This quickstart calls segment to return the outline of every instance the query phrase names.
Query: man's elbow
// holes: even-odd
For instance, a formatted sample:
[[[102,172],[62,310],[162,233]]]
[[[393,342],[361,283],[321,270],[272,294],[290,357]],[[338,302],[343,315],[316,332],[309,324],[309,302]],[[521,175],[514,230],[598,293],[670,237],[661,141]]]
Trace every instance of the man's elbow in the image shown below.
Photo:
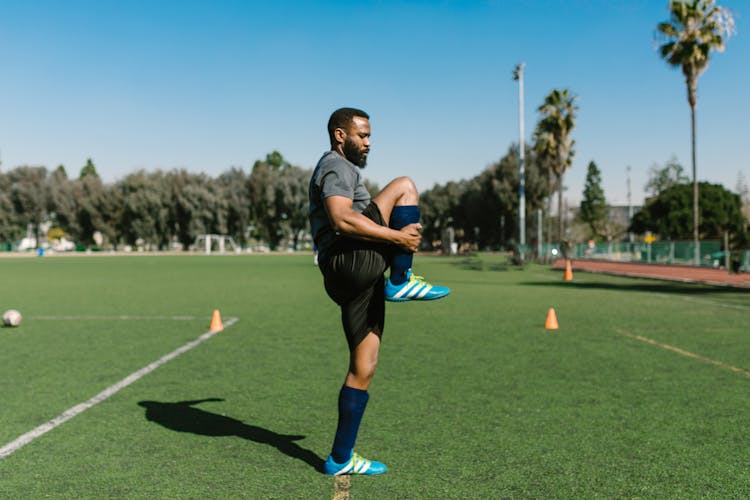
[[[351,227],[351,224],[347,222],[344,218],[332,218],[331,223],[332,227],[336,233],[348,233]]]

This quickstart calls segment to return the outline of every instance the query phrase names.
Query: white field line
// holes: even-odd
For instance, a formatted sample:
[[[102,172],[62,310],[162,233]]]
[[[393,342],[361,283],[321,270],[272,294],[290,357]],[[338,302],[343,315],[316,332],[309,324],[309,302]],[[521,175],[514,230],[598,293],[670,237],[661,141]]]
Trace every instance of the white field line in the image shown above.
[[[209,330],[194,340],[163,356],[157,360],[133,373],[86,401],[70,408],[51,420],[22,435],[0,448],[0,459],[4,459],[19,449],[32,441],[108,398],[163,365],[204,342],[219,332]],[[239,318],[231,318],[222,324],[226,328],[237,322]]]
[[[666,344],[635,334],[626,331],[618,328],[616,329],[617,333],[627,337],[660,347],[660,348],[674,352],[683,356],[688,357],[732,371],[750,377],[750,371],[730,365],[726,363],[708,358],[701,355],[690,352],[677,347]]]
[[[339,476],[335,476],[334,483],[334,493],[333,500],[350,500],[351,496],[351,480],[349,475],[341,475]]]
[[[123,315],[101,316],[72,316],[62,315],[60,316],[35,316],[27,317],[28,320],[48,320],[52,321],[71,320],[76,320],[85,321],[89,320],[98,321],[121,320],[140,320],[168,320],[185,321],[202,319],[206,319],[206,317],[200,316],[145,316]]]

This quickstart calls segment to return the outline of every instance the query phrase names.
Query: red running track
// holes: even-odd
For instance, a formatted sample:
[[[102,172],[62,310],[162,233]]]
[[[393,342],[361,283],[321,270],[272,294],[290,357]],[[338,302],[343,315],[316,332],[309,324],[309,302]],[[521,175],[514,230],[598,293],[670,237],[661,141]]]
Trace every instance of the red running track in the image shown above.
[[[593,260],[578,260],[572,259],[572,272],[581,271],[603,273],[636,277],[658,279],[714,285],[750,288],[750,274],[746,273],[733,274],[721,269],[673,265],[650,264]],[[553,263],[553,269],[565,269],[565,262],[562,258]]]

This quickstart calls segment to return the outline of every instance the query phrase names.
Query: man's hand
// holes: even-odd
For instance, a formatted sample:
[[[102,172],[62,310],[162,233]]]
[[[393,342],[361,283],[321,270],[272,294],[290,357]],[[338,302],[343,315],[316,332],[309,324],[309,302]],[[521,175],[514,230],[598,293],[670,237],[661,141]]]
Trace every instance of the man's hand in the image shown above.
[[[399,230],[403,238],[397,245],[410,252],[415,253],[417,252],[422,238],[421,233],[422,226],[418,223],[412,223]]]

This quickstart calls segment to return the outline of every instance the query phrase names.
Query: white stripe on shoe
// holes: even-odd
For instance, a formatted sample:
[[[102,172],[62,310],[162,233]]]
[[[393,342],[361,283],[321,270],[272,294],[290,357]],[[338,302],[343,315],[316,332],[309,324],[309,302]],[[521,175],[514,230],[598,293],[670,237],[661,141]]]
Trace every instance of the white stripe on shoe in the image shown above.
[[[419,282],[418,286],[413,287],[412,291],[407,295],[411,298],[422,298],[432,287],[432,286],[423,282]]]
[[[410,298],[411,294],[407,294],[407,292],[409,292],[416,287],[414,285],[418,286],[418,283],[408,282],[399,291],[399,292],[394,295],[394,298],[400,298],[405,295]]]
[[[354,465],[354,464],[353,456],[346,465],[340,470],[333,475],[341,475],[346,474],[352,469]]]
[[[357,460],[354,470],[356,473],[363,474],[369,469],[371,463],[370,460],[364,459],[360,457],[356,456],[355,455],[355,460]]]

